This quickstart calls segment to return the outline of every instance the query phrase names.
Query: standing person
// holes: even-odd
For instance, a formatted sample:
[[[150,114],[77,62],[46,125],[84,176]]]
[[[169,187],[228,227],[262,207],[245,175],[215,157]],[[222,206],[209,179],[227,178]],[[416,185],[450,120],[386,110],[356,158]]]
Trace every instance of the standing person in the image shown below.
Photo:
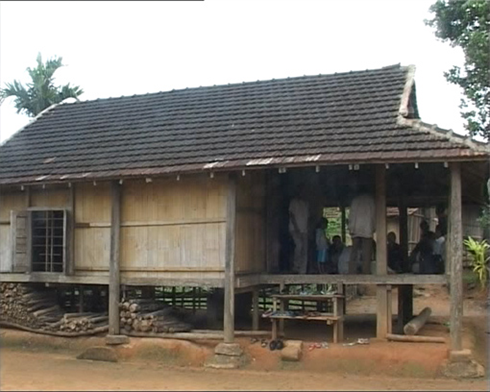
[[[435,273],[444,273],[445,268],[446,254],[446,249],[445,236],[441,233],[443,233],[443,227],[440,225],[438,225],[435,230],[435,240],[433,245],[434,247],[433,251],[434,255]]]
[[[396,241],[396,234],[392,231],[387,234],[387,252],[388,264],[389,268],[396,272],[401,272],[402,254],[401,247]]]
[[[294,242],[293,272],[301,274],[306,274],[307,270],[308,248],[308,238],[307,234],[308,220],[308,205],[304,198],[304,188],[298,188],[295,196],[291,201],[289,207],[289,230]]]
[[[315,234],[316,242],[318,271],[322,274],[327,273],[327,264],[329,261],[329,243],[328,239],[326,235],[326,230],[328,227],[328,220],[324,217],[320,219],[320,220],[317,226]]]
[[[438,220],[438,225],[440,230],[441,236],[445,237],[447,234],[447,227],[448,229],[447,221],[447,219],[448,221],[446,208],[444,204],[438,204],[436,207],[436,213]]]
[[[356,261],[360,256],[363,274],[369,274],[371,269],[371,261],[373,245],[373,235],[375,231],[375,202],[373,196],[363,189],[353,200],[350,207],[348,228],[352,239],[352,250],[350,254],[349,265],[349,274],[355,274],[357,269],[357,265]]]
[[[329,248],[329,261],[332,268],[332,273],[338,273],[339,269],[339,261],[340,255],[341,255],[344,248],[344,245],[339,235],[336,235],[332,237],[332,242]]]

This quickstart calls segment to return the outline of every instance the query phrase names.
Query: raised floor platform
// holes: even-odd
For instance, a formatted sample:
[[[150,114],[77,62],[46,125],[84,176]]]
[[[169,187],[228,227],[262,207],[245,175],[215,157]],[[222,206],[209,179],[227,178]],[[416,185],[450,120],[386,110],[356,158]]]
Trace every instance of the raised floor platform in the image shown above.
[[[377,284],[400,285],[429,284],[447,284],[449,280],[447,275],[443,274],[435,275],[404,274],[382,275],[339,275],[317,274],[257,274],[253,275],[242,275],[237,276],[237,287],[245,287],[257,285],[295,284],[335,284],[339,283],[346,284]]]
[[[370,284],[405,285],[422,284],[447,284],[449,280],[447,275],[427,275],[405,274],[383,275],[344,275],[312,274],[265,274],[258,274],[236,275],[236,288],[245,288],[260,285],[303,284]],[[29,274],[19,273],[0,273],[0,282],[16,282],[20,283],[27,282],[70,284],[108,285],[110,278],[106,275],[95,275],[90,276],[78,275],[69,276],[61,274],[49,273],[33,273]],[[199,278],[200,277],[180,279],[151,277],[145,278],[129,278],[121,277],[121,284],[139,286],[176,286],[199,287],[211,287],[220,288],[224,287],[223,279]]]

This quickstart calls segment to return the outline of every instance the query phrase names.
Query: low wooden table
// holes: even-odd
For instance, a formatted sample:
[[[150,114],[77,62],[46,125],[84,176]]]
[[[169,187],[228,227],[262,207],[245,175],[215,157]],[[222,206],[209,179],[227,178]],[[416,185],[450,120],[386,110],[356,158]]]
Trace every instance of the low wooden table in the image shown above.
[[[303,320],[326,321],[327,325],[333,325],[333,341],[336,343],[343,341],[344,304],[345,296],[339,292],[334,294],[312,295],[302,295],[276,294],[272,296],[273,302],[273,312],[277,312],[278,308],[278,304],[282,312],[288,308],[288,304],[290,300],[297,300],[321,302],[333,302],[333,312],[314,312],[316,315],[297,315],[275,314],[263,315],[264,318],[270,318],[272,323],[272,340],[277,339],[278,333],[278,322],[281,320]]]

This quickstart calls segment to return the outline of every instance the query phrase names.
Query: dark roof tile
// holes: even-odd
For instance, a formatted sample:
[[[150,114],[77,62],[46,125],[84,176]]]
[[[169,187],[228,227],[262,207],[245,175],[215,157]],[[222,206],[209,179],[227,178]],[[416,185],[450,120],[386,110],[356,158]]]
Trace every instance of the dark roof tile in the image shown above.
[[[462,143],[455,143],[439,133],[398,124],[399,111],[409,72],[408,67],[393,66],[380,69],[327,75],[310,76],[208,87],[193,88],[127,97],[113,98],[59,105],[44,113],[0,147],[0,184],[28,181],[40,176],[48,176],[45,181],[52,180],[127,175],[170,173],[201,170],[211,163],[219,161],[222,168],[243,167],[254,160],[272,158],[271,164],[290,162],[308,162],[308,156],[319,155],[317,162],[324,162],[447,158],[469,157],[483,154]],[[51,163],[42,163],[49,158]]]

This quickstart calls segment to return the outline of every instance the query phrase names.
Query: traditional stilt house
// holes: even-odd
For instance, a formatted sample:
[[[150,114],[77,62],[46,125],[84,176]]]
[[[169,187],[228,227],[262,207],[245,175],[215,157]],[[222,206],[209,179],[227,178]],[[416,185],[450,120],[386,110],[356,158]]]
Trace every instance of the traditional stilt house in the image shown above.
[[[301,283],[373,284],[377,287],[377,336],[384,337],[391,329],[391,286],[399,286],[399,319],[411,318],[412,284],[451,284],[451,347],[461,349],[462,279],[462,205],[485,205],[485,182],[488,177],[488,146],[420,121],[418,111],[413,68],[396,65],[380,69],[188,89],[51,106],[0,147],[0,277],[3,282],[36,282],[74,284],[109,285],[110,334],[119,334],[118,304],[121,284],[137,286],[202,286],[224,288],[224,334],[227,344],[234,340],[234,300],[236,292],[254,291],[254,327],[257,323],[257,289],[262,286]],[[345,211],[351,199],[350,185],[354,182],[365,182],[376,194],[376,269],[372,275],[294,275],[287,272],[288,244],[287,236],[288,206],[293,188],[299,183],[308,189],[311,222],[321,215],[323,207],[336,206]],[[406,265],[403,274],[387,275],[386,234],[386,207],[399,208],[400,238],[407,262],[407,208],[432,207],[441,202],[449,206],[448,264],[444,275],[414,275]],[[342,225],[345,238],[345,218]]]

